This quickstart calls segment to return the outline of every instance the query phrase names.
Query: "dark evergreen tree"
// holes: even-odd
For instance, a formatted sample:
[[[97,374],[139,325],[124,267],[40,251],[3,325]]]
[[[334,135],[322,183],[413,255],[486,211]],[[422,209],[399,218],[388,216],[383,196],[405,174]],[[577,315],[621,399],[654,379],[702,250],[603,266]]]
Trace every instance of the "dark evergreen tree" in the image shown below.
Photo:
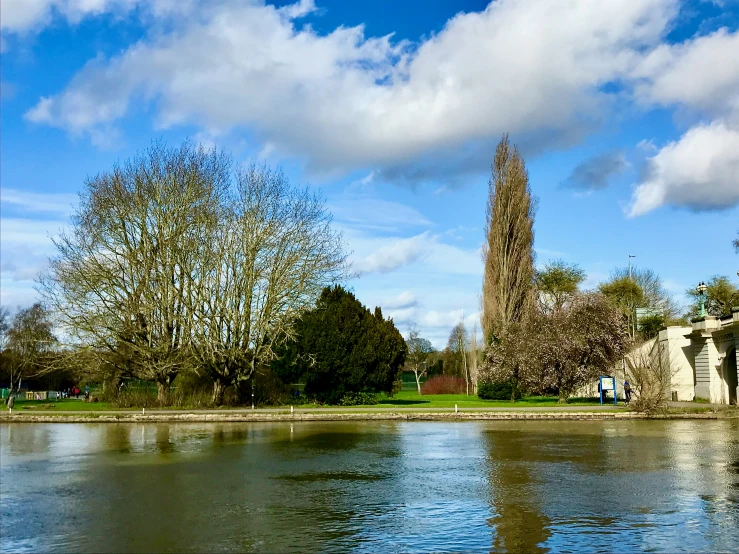
[[[305,383],[305,393],[323,401],[335,404],[348,393],[369,392],[391,392],[394,381],[398,380],[405,360],[407,349],[403,338],[391,319],[384,319],[379,307],[373,313],[359,302],[352,293],[338,286],[324,288],[315,308],[304,314],[295,327],[296,339],[284,347],[277,360],[273,361],[272,368],[283,381],[295,383],[301,381]]]

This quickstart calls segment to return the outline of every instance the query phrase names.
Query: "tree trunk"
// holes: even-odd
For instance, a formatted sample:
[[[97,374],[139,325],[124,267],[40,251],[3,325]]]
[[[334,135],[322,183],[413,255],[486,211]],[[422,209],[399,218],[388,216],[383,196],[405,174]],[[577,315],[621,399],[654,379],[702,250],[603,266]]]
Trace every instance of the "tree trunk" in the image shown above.
[[[214,382],[212,401],[215,406],[220,406],[223,404],[223,400],[225,391],[225,384],[220,379],[216,379]]]
[[[566,404],[567,402],[567,395],[565,391],[563,391],[560,387],[559,394],[558,403],[561,404]]]
[[[463,350],[463,360],[465,376],[466,388],[466,395],[469,396],[469,375],[467,363],[467,355],[466,351]]]
[[[157,402],[161,405],[166,405],[168,399],[170,386],[168,378],[166,381],[157,381]]]
[[[422,395],[421,390],[420,380],[420,376],[417,374],[415,374],[416,379],[417,383],[417,388],[419,396]]]

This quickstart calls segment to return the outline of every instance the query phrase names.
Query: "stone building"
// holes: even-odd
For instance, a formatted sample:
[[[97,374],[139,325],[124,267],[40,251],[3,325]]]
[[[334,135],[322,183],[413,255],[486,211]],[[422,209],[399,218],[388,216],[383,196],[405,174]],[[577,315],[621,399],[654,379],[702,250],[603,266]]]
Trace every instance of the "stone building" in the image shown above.
[[[739,309],[730,315],[722,318],[707,316],[687,327],[669,327],[661,331],[657,337],[643,346],[655,354],[663,356],[665,361],[671,365],[672,379],[670,389],[671,397],[680,400],[693,400],[697,397],[719,404],[736,404],[738,392],[737,367],[737,348],[739,348]]]

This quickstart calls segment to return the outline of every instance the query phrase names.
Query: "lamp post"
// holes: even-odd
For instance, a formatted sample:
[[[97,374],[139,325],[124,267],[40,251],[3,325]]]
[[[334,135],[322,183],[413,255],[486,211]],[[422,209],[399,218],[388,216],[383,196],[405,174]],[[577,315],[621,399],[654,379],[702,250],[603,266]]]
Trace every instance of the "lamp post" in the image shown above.
[[[704,282],[700,282],[696,288],[696,292],[698,293],[699,309],[699,317],[705,317],[707,314],[706,309],[707,291],[707,287]]]

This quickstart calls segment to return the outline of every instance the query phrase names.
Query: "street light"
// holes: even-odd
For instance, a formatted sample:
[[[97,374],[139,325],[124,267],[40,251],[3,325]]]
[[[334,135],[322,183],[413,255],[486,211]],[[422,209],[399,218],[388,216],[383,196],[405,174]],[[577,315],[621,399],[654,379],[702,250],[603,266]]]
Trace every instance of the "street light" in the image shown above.
[[[706,310],[705,305],[707,298],[707,287],[704,282],[700,282],[696,288],[696,291],[698,295],[699,305],[699,317],[705,317],[707,314]]]

